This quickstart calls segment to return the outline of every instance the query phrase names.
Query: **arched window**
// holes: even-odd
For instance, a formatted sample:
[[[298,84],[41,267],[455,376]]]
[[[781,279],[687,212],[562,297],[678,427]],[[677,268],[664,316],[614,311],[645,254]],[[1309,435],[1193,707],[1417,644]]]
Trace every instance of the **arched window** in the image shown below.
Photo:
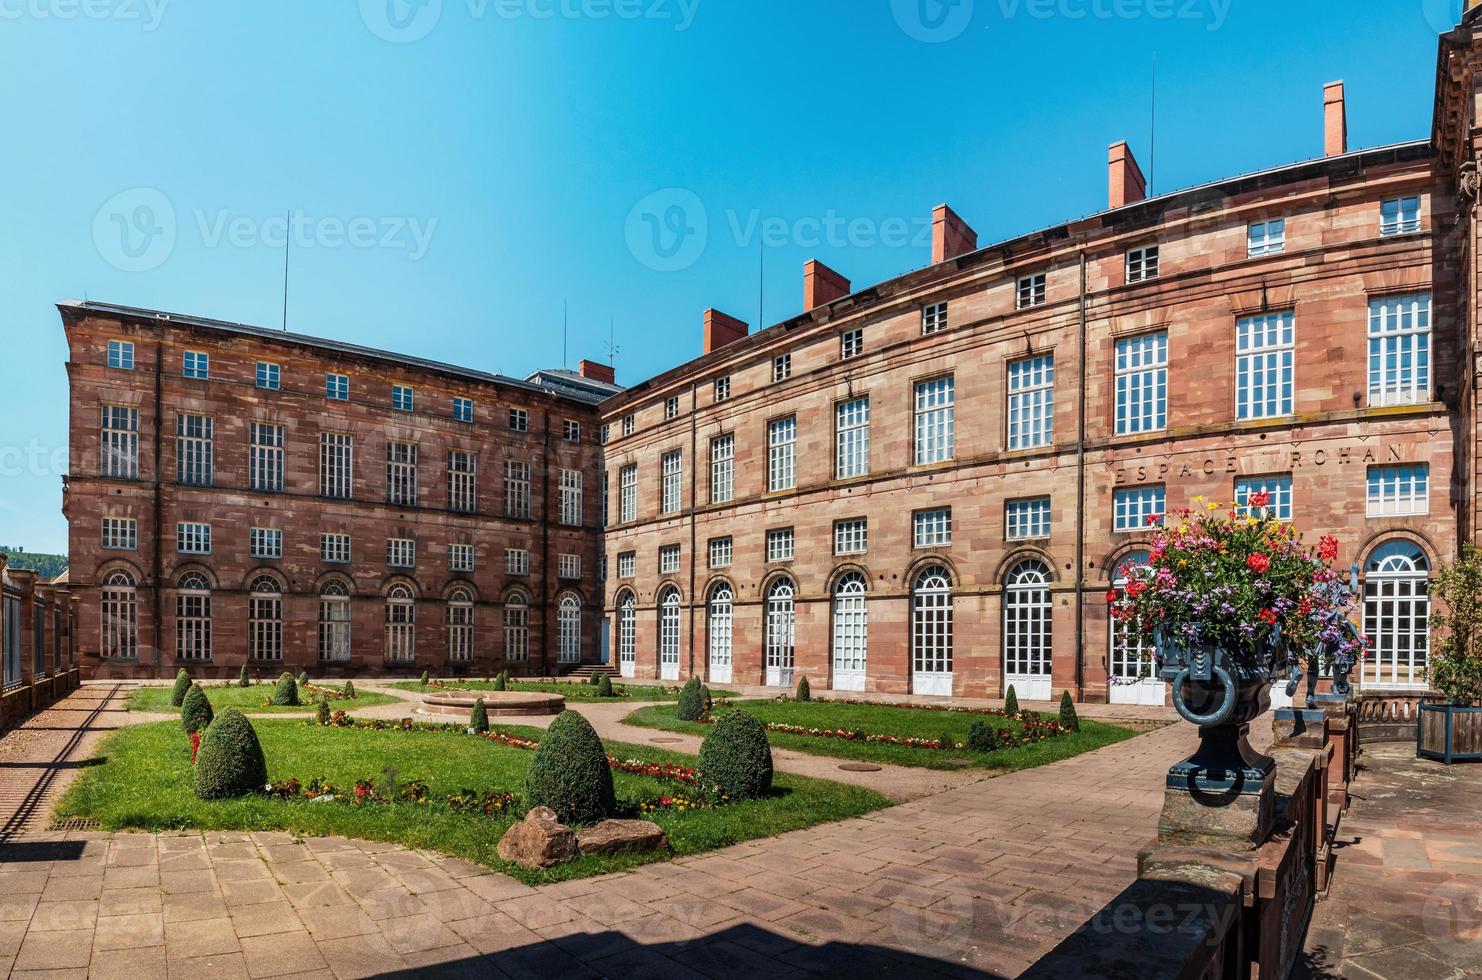
[[[510,663],[522,663],[529,660],[529,610],[528,601],[523,593],[515,592],[505,602],[504,618],[505,658]]]
[[[678,678],[680,662],[680,596],[677,588],[670,586],[661,593],[660,600],[659,660],[660,678],[664,680],[674,680]]]
[[[1394,539],[1383,543],[1372,551],[1367,562],[1364,587],[1364,631],[1369,643],[1368,657],[1362,665],[1362,684],[1366,687],[1389,688],[1422,688],[1426,686],[1429,642],[1429,561],[1421,548],[1408,540]]]
[[[709,679],[711,683],[730,683],[732,675],[733,649],[733,624],[734,594],[730,585],[722,581],[711,589],[708,607],[708,639]]]
[[[404,585],[395,585],[386,593],[386,614],[385,660],[391,663],[411,663],[415,661],[415,597],[411,589]]]
[[[1052,603],[1049,588],[1051,577],[1049,569],[1039,559],[1028,559],[1017,564],[1009,571],[1005,583],[1003,639],[1005,683],[1015,685],[1017,695],[1033,700],[1047,700],[1051,691],[1052,633]]]
[[[103,581],[101,595],[102,658],[132,660],[137,659],[138,626],[136,582],[128,572],[115,571],[108,574]]]
[[[942,565],[932,565],[920,570],[912,585],[911,624],[912,652],[912,693],[948,696],[952,695],[953,671],[953,635],[952,580],[950,571]]]
[[[321,588],[319,606],[318,635],[318,655],[320,661],[328,663],[348,663],[351,657],[351,604],[349,588],[340,580],[331,580]]]
[[[560,598],[558,609],[558,662],[562,664],[580,664],[582,657],[582,609],[580,600],[574,593],[567,593]]]
[[[447,655],[450,663],[466,663],[474,661],[474,603],[472,594],[465,588],[456,588],[448,594],[447,605],[448,646]]]
[[[867,582],[860,572],[849,572],[840,577],[835,589],[833,615],[833,688],[839,690],[863,691],[865,684],[868,637],[867,600]]]
[[[618,609],[619,639],[619,663],[621,675],[627,677],[635,676],[636,668],[636,596],[629,591],[620,596]]]
[[[176,623],[177,629],[177,659],[201,661],[211,659],[211,594],[209,581],[203,574],[192,572],[182,576],[177,587]]]
[[[765,610],[765,644],[766,684],[770,686],[791,686],[795,662],[795,586],[790,579],[784,577],[776,580],[767,591]]]
[[[257,661],[282,661],[283,649],[282,593],[280,583],[272,576],[261,575],[252,582],[249,589],[249,625],[248,633],[249,659]]]

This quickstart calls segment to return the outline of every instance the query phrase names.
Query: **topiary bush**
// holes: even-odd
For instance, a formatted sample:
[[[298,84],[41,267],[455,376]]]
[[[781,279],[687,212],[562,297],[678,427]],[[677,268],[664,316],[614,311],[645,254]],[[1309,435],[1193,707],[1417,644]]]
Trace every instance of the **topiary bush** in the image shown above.
[[[947,730],[943,730],[937,739],[941,750],[947,751],[956,750],[959,746],[955,734]]]
[[[503,691],[507,690],[507,680],[505,672],[501,672],[495,679],[493,685],[493,689],[496,691]]]
[[[811,700],[811,693],[809,684],[806,676],[802,676],[799,681],[796,689],[795,700],[799,702],[807,702]]]
[[[171,703],[173,707],[181,707],[185,696],[192,684],[189,674],[184,668],[179,668],[173,686]]]
[[[1009,685],[1006,693],[1004,709],[1004,713],[1010,717],[1016,717],[1019,713],[1018,701],[1015,689],[1013,685]]]
[[[588,682],[590,685],[595,687],[600,686],[600,681],[602,676],[594,672],[590,677]]]
[[[347,680],[344,686],[343,691],[347,699],[353,699],[357,697],[354,686],[352,681]]]
[[[273,706],[297,706],[301,704],[297,683],[291,673],[284,671],[278,680],[272,700]]]
[[[754,716],[741,710],[732,710],[723,714],[713,729],[703,740],[699,758],[699,769],[705,785],[713,791],[732,800],[760,798],[770,792],[773,776],[773,765],[770,747],[763,724]]]
[[[307,671],[301,671],[297,678],[297,684],[302,687],[308,685],[310,680],[309,675]]]
[[[251,724],[239,710],[230,707],[205,730],[194,768],[194,790],[197,797],[208,800],[234,798],[262,789],[268,782],[267,768],[261,745]]]
[[[331,714],[328,702],[327,700],[321,699],[318,703],[316,714],[316,720],[319,725],[324,726],[329,726],[331,719]]]
[[[251,683],[247,667],[243,665],[240,671],[238,681],[238,687],[243,688],[251,687]]]
[[[420,681],[421,686],[425,687],[429,685],[431,680],[429,671],[424,670],[421,676]]]
[[[591,824],[610,816],[616,808],[613,778],[603,745],[589,722],[577,712],[567,709],[556,718],[540,741],[527,773],[526,796],[529,807],[548,806],[565,824]]]
[[[703,713],[708,714],[713,710],[714,704],[711,692],[707,685],[701,685],[701,697]]]
[[[682,689],[678,698],[677,707],[677,716],[680,721],[692,722],[698,720],[703,712],[702,684],[698,677],[692,676]]]
[[[203,731],[211,724],[214,714],[209,700],[203,688],[198,684],[192,684],[184,695],[181,712],[181,725],[187,733]]]
[[[1063,692],[1060,702],[1058,719],[1060,726],[1072,732],[1080,732],[1080,725],[1077,713],[1068,690]]]
[[[484,699],[480,696],[475,702],[471,713],[470,726],[474,731],[482,733],[489,730],[487,711]]]
[[[992,752],[998,747],[998,734],[996,728],[985,719],[973,722],[969,730],[967,741],[967,747],[974,752]]]
[[[597,692],[598,696],[602,698],[610,698],[615,696],[610,678],[605,675],[601,677]]]

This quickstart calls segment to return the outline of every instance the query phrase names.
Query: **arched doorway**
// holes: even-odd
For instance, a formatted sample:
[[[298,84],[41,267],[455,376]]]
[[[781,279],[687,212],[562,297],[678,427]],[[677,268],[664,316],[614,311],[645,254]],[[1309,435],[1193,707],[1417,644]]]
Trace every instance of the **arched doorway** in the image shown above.
[[[863,574],[852,571],[841,576],[834,590],[832,651],[833,671],[832,689],[845,691],[865,691],[868,638],[867,586]]]
[[[953,628],[952,579],[950,571],[942,565],[931,565],[921,570],[913,580],[911,612],[912,674],[911,692],[926,695],[949,696],[953,693]]]
[[[1425,689],[1428,685],[1427,674],[1429,643],[1429,590],[1430,564],[1423,550],[1411,541],[1394,538],[1375,547],[1365,565],[1364,600],[1364,633],[1369,643],[1367,659],[1362,664],[1361,683],[1364,688],[1393,689]]]
[[[729,584],[723,582],[718,584],[711,590],[708,607],[708,640],[709,682],[713,684],[730,683],[732,678],[733,642],[734,592]]]
[[[766,672],[765,683],[769,686],[792,686],[795,663],[795,586],[790,579],[784,577],[776,580],[767,590],[765,609],[765,660]]]
[[[1110,703],[1161,706],[1166,703],[1166,684],[1154,674],[1151,646],[1138,634],[1134,633],[1127,621],[1109,617],[1109,699]],[[1120,596],[1128,585],[1131,569],[1148,564],[1150,556],[1143,550],[1128,555],[1119,562],[1113,574],[1112,591]]]
[[[661,680],[677,680],[679,675],[680,659],[680,596],[677,588],[669,586],[660,594],[659,643],[659,668]]]
[[[1028,559],[1017,564],[1006,576],[1005,586],[1003,640],[1005,689],[1011,684],[1020,699],[1043,701],[1050,700],[1052,687],[1052,621],[1053,605],[1049,589],[1050,571],[1039,559]]]
[[[636,673],[636,598],[632,592],[625,592],[619,597],[618,608],[618,641],[620,674],[624,677],[634,677]]]

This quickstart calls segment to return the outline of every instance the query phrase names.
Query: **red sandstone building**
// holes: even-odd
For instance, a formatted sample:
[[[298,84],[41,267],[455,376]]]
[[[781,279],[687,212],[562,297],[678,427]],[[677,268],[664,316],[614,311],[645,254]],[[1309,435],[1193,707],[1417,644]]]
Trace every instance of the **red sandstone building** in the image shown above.
[[[1324,157],[1152,198],[1126,144],[1110,149],[1108,211],[984,248],[964,218],[939,206],[930,266],[861,290],[817,261],[805,268],[805,313],[755,334],[718,310],[705,313],[703,356],[624,391],[605,378],[539,375],[525,383],[270,331],[88,304],[62,306],[72,352],[72,574],[84,663],[155,673],[208,653],[212,665],[330,663],[353,669],[499,667],[525,648],[518,617],[529,616],[527,671],[610,657],[626,676],[790,687],[800,677],[837,690],[998,697],[1012,684],[1021,697],[1163,702],[1163,686],[1143,678],[1142,654],[1110,627],[1105,595],[1148,547],[1149,526],[1170,510],[1263,492],[1308,534],[1333,533],[1360,574],[1372,654],[1361,679],[1366,688],[1425,688],[1429,577],[1477,528],[1474,273],[1477,58],[1471,17],[1442,41],[1434,129],[1425,141],[1350,151],[1342,83],[1324,90]],[[455,451],[479,457],[479,505],[469,514],[449,503],[447,461]],[[254,490],[252,462],[264,424],[283,440],[285,489]],[[326,493],[326,445],[353,438],[355,467],[349,494]],[[509,461],[530,464],[530,516],[506,516]],[[206,487],[192,475],[200,422],[212,419],[216,472]],[[581,521],[557,521],[562,473],[581,474]],[[416,450],[417,505],[396,497],[408,446]],[[282,532],[282,556],[254,556],[254,527]],[[351,561],[329,562],[325,535],[353,540]],[[282,366],[281,390],[255,383],[263,360]],[[210,554],[187,554],[196,525],[213,532]],[[119,520],[131,521],[137,545],[108,547]],[[113,341],[132,343],[132,369],[111,365]],[[323,382],[348,375],[350,399],[326,398]],[[124,473],[113,472],[119,438],[138,448]],[[449,567],[456,546],[474,548],[474,572]],[[416,541],[416,563],[397,568],[395,541]],[[189,353],[210,355],[210,380],[191,377]],[[511,549],[532,555],[528,576],[505,568]],[[580,557],[579,578],[557,573],[562,554]],[[415,411],[397,405],[397,386],[416,389]],[[472,399],[475,422],[459,420],[454,398]],[[509,428],[514,411],[527,413],[529,432]]]

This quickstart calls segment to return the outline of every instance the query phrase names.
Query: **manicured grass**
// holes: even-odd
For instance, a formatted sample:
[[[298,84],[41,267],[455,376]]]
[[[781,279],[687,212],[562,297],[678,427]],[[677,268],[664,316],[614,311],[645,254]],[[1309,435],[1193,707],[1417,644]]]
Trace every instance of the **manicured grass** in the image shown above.
[[[228,707],[235,707],[246,713],[304,713],[316,710],[312,692],[300,689],[300,697],[304,704],[296,707],[274,706],[264,707],[263,702],[272,698],[276,684],[262,684],[240,689],[234,683],[228,687],[210,683],[204,688],[215,712],[219,712]],[[130,711],[178,713],[180,709],[171,705],[172,687],[141,687],[132,692],[127,706]],[[381,693],[357,690],[357,697],[353,699],[337,699],[330,702],[331,709],[348,711],[369,706],[397,702],[399,698]],[[324,686],[341,687],[337,684]]]
[[[1083,719],[1080,733],[1060,736],[1017,748],[978,753],[965,749],[939,750],[768,731],[768,738],[774,746],[818,755],[905,766],[939,769],[961,769],[963,759],[971,766],[1007,772],[1048,764],[1129,738],[1137,733],[1124,728]],[[974,721],[985,721],[1000,729],[1013,723],[999,716],[876,705],[856,705],[815,702],[802,703],[759,700],[741,702],[718,711],[744,709],[765,722],[929,739],[946,737],[963,744]],[[655,705],[636,710],[623,720],[628,724],[704,736],[713,726],[678,721],[674,706]]]
[[[680,691],[680,687],[674,687],[612,683],[615,693],[625,691],[627,696],[609,699],[599,697],[595,686],[582,682],[556,682],[512,680],[507,687],[509,691],[560,693],[569,701],[598,702],[623,700],[636,701],[677,701]],[[458,680],[424,687],[417,681],[399,682],[388,686],[397,689],[420,693],[438,690],[490,691],[495,690],[493,682]],[[718,698],[735,696],[735,692],[714,690],[711,696]]]
[[[188,742],[177,724],[165,722],[127,727],[111,735],[97,751],[103,763],[88,768],[58,806],[57,816],[95,818],[107,829],[279,830],[307,835],[339,835],[438,850],[499,869],[532,884],[614,871],[666,857],[662,854],[582,858],[546,871],[528,871],[498,860],[495,847],[515,815],[484,816],[454,812],[437,802],[464,789],[511,791],[523,797],[525,772],[534,753],[462,734],[361,730],[319,727],[299,720],[265,719],[255,722],[273,780],[324,778],[346,790],[359,779],[381,780],[384,767],[394,768],[398,779],[427,781],[433,802],[424,806],[402,803],[351,804],[277,800],[262,796],[208,803],[193,796]],[[846,819],[889,805],[884,797],[872,791],[824,780],[777,774],[773,797],[706,810],[662,811],[644,815],[664,828],[677,854],[691,854],[830,821]],[[636,816],[638,804],[660,796],[687,796],[687,788],[676,782],[614,772],[621,816]],[[643,747],[608,742],[607,751],[622,758],[696,765],[695,758]],[[544,733],[536,728],[501,728],[538,739]]]

